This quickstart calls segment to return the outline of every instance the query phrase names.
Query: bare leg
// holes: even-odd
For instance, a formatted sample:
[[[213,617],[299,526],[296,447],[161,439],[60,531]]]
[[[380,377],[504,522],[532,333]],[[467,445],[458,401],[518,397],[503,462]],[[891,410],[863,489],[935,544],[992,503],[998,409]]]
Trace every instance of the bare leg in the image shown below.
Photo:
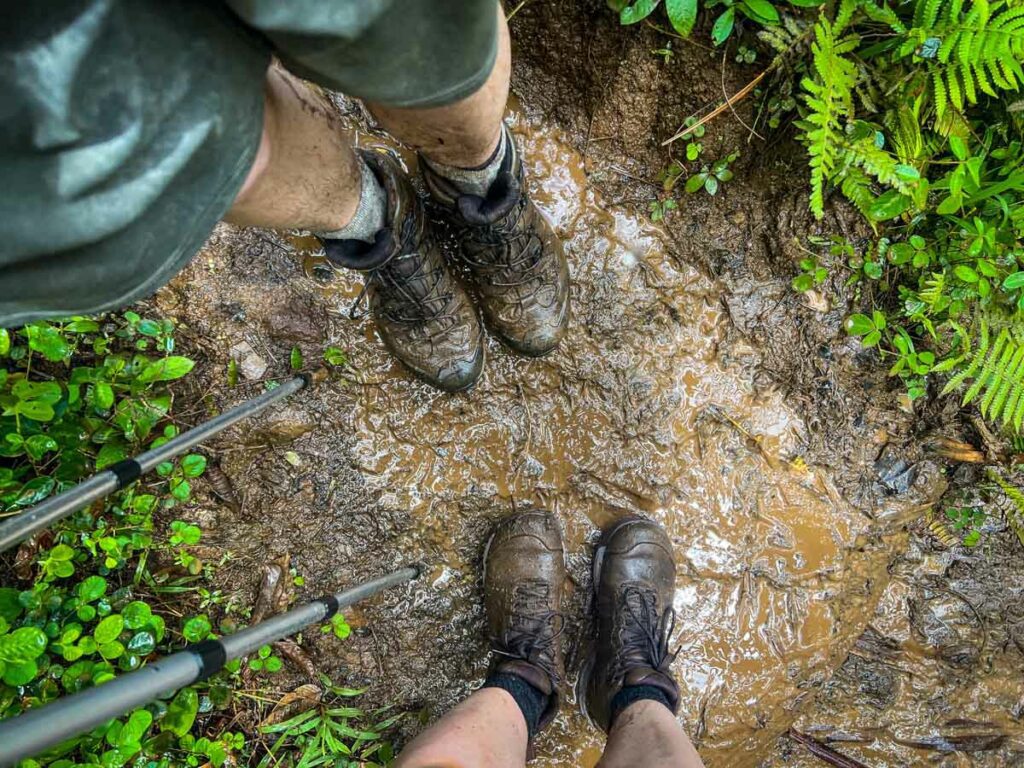
[[[648,768],[703,768],[703,762],[687,736],[669,709],[657,701],[642,700],[634,703],[623,710],[615,720],[610,731],[606,747],[598,768],[630,768],[641,764]]]
[[[527,725],[522,713],[514,698],[507,692],[499,688],[482,688],[471,695],[416,738],[404,749],[395,762],[395,768],[523,768],[526,762],[527,744]]]
[[[384,129],[405,144],[419,151],[434,162],[470,169],[487,161],[497,146],[509,91],[510,75],[510,47],[508,30],[503,11],[498,6],[499,42],[497,58],[491,74],[483,86],[470,96],[447,106],[425,109],[402,109],[371,103],[366,105]]]
[[[328,104],[304,82],[275,65],[267,72],[264,126],[260,148],[248,177],[225,219],[239,225],[329,231],[343,228],[355,213],[359,200],[361,177],[350,134],[342,129]]]

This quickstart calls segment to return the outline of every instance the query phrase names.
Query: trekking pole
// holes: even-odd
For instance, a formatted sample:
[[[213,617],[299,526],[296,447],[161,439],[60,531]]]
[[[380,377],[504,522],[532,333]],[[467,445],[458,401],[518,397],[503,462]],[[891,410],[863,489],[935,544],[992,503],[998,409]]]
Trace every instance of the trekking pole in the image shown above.
[[[194,682],[205,680],[218,671],[229,661],[243,657],[274,641],[329,618],[340,610],[388,588],[417,578],[421,571],[419,566],[409,566],[352,588],[306,604],[230,635],[197,643],[109,682],[28,711],[0,723],[0,766],[8,766],[38,753]]]
[[[291,395],[313,381],[313,375],[303,374],[284,382],[277,387],[227,410],[212,419],[182,433],[156,448],[116,463],[73,487],[28,509],[0,525],[0,553],[93,502],[123,488],[158,465],[175,457],[196,446],[235,423],[263,411],[271,405]]]

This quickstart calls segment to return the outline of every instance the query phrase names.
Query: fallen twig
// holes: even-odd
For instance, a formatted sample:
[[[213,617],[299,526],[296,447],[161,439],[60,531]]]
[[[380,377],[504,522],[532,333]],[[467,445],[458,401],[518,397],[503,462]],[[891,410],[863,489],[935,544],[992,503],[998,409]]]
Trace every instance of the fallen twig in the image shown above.
[[[804,746],[816,757],[828,764],[837,768],[869,768],[866,764],[842,754],[831,747],[791,727],[787,735]]]

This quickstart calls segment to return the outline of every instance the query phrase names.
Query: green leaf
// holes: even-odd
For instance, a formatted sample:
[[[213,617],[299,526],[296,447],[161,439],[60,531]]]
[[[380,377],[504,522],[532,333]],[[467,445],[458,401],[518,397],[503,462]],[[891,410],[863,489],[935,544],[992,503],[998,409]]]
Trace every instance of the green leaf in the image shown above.
[[[1002,283],[1002,287],[1007,290],[1015,290],[1020,288],[1024,288],[1024,271],[1018,271],[1007,276]]]
[[[119,658],[124,654],[125,650],[124,645],[117,640],[106,643],[100,644],[98,651],[103,658],[109,661]]]
[[[180,378],[190,372],[195,365],[194,361],[182,356],[169,356],[146,366],[138,377],[139,381],[144,383],[174,380]]]
[[[155,321],[146,319],[148,320],[143,320],[137,325],[136,330],[141,334],[153,337],[160,335],[162,329],[160,324]]]
[[[703,186],[706,178],[707,178],[705,174],[701,173],[702,174],[696,174],[690,177],[687,181],[684,188],[686,193],[694,193]]]
[[[155,651],[156,641],[152,633],[145,631],[140,631],[131,638],[127,646],[128,651],[133,654],[139,656],[147,656]]]
[[[64,330],[68,332],[77,333],[92,333],[99,330],[99,324],[95,321],[87,319],[78,319],[64,325]]]
[[[875,221],[885,221],[899,216],[909,208],[912,202],[908,196],[902,194],[896,190],[889,190],[881,195],[872,202],[868,208],[868,216]]]
[[[757,21],[767,24],[777,24],[779,20],[778,12],[769,0],[743,0],[742,7],[751,12],[747,15]]]
[[[119,614],[113,614],[103,619],[98,625],[93,632],[93,637],[98,645],[102,646],[115,640],[119,637],[124,628],[125,623],[123,617]]]
[[[107,383],[103,382],[99,382],[94,385],[93,392],[93,403],[99,410],[104,411],[109,410],[112,406],[114,402],[114,395],[112,387]]]
[[[29,437],[24,444],[28,455],[35,461],[39,461],[46,453],[58,450],[59,446],[57,442],[49,436],[40,434]]]
[[[21,686],[27,684],[38,675],[38,668],[35,661],[27,661],[19,664],[6,664],[3,676],[3,682],[11,686]]]
[[[160,722],[160,731],[170,732],[180,737],[185,736],[191,728],[195,720],[198,710],[198,695],[193,688],[185,688],[180,691],[171,702],[165,715]]]
[[[974,269],[966,265],[961,264],[954,267],[954,274],[961,280],[968,283],[977,283],[980,277]]]
[[[144,709],[139,709],[132,713],[122,728],[118,738],[118,745],[123,745],[136,744],[140,742],[152,723],[153,717],[149,711]]]
[[[127,455],[127,446],[122,442],[118,440],[113,440],[102,445],[96,457],[95,466],[97,471],[104,469],[125,459]]]
[[[794,278],[791,284],[794,290],[801,292],[804,292],[810,290],[814,284],[812,276],[808,274],[801,274]]]
[[[659,0],[638,0],[620,10],[620,23],[623,25],[630,25],[640,22],[651,14],[658,4]]]
[[[730,7],[718,17],[715,22],[711,34],[712,40],[716,46],[721,45],[729,36],[733,29],[735,17],[735,12],[734,7]]]
[[[296,371],[301,369],[303,364],[303,356],[301,350],[298,346],[293,346],[293,347],[290,353],[290,366],[292,370]]]
[[[152,617],[152,612],[150,607],[147,603],[140,601],[133,601],[126,605],[122,610],[122,615],[125,626],[129,629],[139,629],[148,625]]]
[[[867,348],[876,346],[881,339],[881,333],[877,330],[869,333],[862,338],[862,346]]]
[[[198,454],[188,454],[182,460],[181,464],[183,473],[187,477],[197,477],[203,474],[207,465],[207,460],[205,456]]]
[[[45,633],[37,627],[25,626],[0,637],[0,660],[9,665],[15,665],[22,664],[37,658],[45,651],[49,641]]]
[[[52,362],[62,362],[70,352],[67,342],[57,329],[45,323],[39,323],[26,326],[29,343],[29,348],[42,354],[45,359]]]
[[[80,582],[77,588],[77,593],[80,600],[85,603],[89,603],[97,600],[105,594],[107,587],[107,583],[104,578],[96,575],[92,575]]]
[[[684,37],[688,37],[691,33],[697,16],[698,6],[697,0],[666,0],[666,11],[670,22],[677,33]]]
[[[872,320],[865,315],[859,313],[850,315],[844,322],[844,328],[849,335],[862,336],[876,330]]]
[[[182,633],[186,640],[193,643],[200,642],[209,636],[212,626],[205,614],[201,614],[187,620],[183,626]]]
[[[709,175],[705,180],[704,187],[708,194],[713,196],[717,193],[719,186],[719,181],[715,176]]]
[[[9,331],[5,329],[0,329],[0,356],[5,356],[10,353],[11,344]]]

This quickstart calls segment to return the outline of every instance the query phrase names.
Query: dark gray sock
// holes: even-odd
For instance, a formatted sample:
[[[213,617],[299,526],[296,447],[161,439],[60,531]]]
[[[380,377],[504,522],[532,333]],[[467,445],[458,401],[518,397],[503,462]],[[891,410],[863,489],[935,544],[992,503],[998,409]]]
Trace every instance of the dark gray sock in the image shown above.
[[[540,719],[548,705],[550,697],[528,683],[517,675],[494,673],[485,680],[483,687],[501,688],[512,695],[522,712],[526,721],[528,729],[528,736],[531,741],[535,733]]]
[[[625,686],[613,697],[610,707],[611,722],[613,725],[618,715],[630,705],[638,701],[647,699],[660,702],[671,711],[672,708],[668,698],[660,688],[648,685]]]

